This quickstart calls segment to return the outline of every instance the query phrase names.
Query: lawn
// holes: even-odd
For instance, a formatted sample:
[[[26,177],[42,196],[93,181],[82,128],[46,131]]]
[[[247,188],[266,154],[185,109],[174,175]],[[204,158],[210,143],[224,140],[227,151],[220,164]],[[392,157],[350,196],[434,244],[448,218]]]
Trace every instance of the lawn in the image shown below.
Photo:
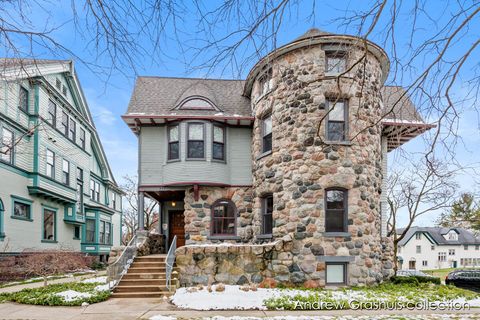
[[[421,271],[432,276],[439,277],[444,283],[445,278],[448,274],[449,273],[457,269],[453,268],[446,268],[444,269],[437,269],[427,270],[423,270]]]
[[[11,293],[0,293],[0,303],[8,301],[26,304],[56,306],[78,306],[84,303],[90,304],[105,301],[111,294],[105,282],[106,281],[105,277],[100,277],[98,278],[88,279],[81,282],[73,282],[58,284],[53,284],[37,288],[24,289],[20,291]]]

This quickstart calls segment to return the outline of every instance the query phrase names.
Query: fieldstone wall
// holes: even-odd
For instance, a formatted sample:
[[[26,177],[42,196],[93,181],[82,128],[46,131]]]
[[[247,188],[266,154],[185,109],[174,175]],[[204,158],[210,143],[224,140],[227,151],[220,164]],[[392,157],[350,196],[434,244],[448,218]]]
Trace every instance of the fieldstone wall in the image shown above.
[[[199,200],[195,201],[193,188],[185,191],[184,209],[186,241],[187,244],[203,243],[219,243],[221,240],[214,240],[209,238],[210,234],[211,220],[211,206],[216,200],[226,199],[230,200],[236,205],[237,211],[237,233],[238,239],[232,240],[222,240],[222,242],[247,242],[253,239],[253,203],[252,188],[248,187],[232,187],[228,188],[214,187],[205,187],[201,186],[199,190]]]
[[[381,112],[379,91],[382,84],[380,62],[368,53],[365,65],[361,63],[338,81],[336,77],[325,77],[325,54],[319,44],[290,52],[272,61],[272,91],[263,96],[259,96],[258,82],[254,87],[251,99],[255,118],[252,152],[253,162],[253,188],[255,192],[254,218],[255,234],[260,231],[260,195],[272,192],[274,198],[273,229],[273,238],[277,239],[291,233],[293,239],[293,250],[287,253],[293,255],[293,263],[299,265],[305,261],[311,261],[312,268],[303,271],[306,281],[314,281],[323,287],[324,262],[315,262],[318,256],[354,257],[347,270],[350,285],[370,284],[381,281],[392,273],[391,250],[388,239],[382,241],[381,232],[380,195],[382,191],[381,142]],[[325,235],[324,197],[325,188],[340,187],[348,190],[348,234],[337,236]],[[348,99],[349,142],[336,143],[325,141],[325,118],[327,111],[327,99]],[[261,157],[261,119],[268,114],[272,115],[273,150],[269,155]],[[364,53],[359,49],[350,49],[348,53],[348,62],[357,61]]]

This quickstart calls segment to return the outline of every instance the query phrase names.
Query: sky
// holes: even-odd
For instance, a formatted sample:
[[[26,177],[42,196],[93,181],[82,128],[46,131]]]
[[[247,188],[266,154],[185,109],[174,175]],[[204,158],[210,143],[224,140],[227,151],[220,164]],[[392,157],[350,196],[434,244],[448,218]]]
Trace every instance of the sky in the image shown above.
[[[117,182],[122,183],[122,177],[126,175],[136,175],[137,167],[137,139],[120,117],[126,112],[136,75],[152,76],[245,78],[251,66],[257,61],[248,55],[253,45],[245,46],[244,50],[238,52],[238,60],[248,60],[232,71],[228,64],[214,70],[194,69],[215,52],[216,48],[201,53],[185,48],[197,45],[204,40],[199,28],[198,19],[188,1],[183,1],[185,12],[183,20],[177,22],[177,28],[171,24],[165,27],[167,36],[160,39],[160,51],[154,51],[151,43],[152,39],[146,37],[135,39],[144,50],[135,53],[135,71],[128,65],[114,69],[111,73],[97,74],[87,63],[97,63],[108,67],[110,62],[105,56],[98,56],[92,45],[95,29],[78,27],[85,21],[85,26],[92,26],[86,19],[88,13],[79,1],[76,8],[80,22],[72,20],[72,2],[52,0],[39,9],[35,6],[25,9],[30,21],[30,27],[39,29],[46,25],[54,28],[51,33],[54,38],[84,62],[76,60],[76,70],[85,94],[99,134]],[[358,10],[372,4],[372,1],[349,1],[339,0],[334,2],[330,1],[301,1],[299,7],[288,7],[276,39],[276,47],[291,41],[314,27],[333,33],[344,33],[357,34],[355,29],[341,25],[340,18],[353,10]],[[469,107],[463,110],[459,124],[459,132],[465,144],[456,148],[457,157],[465,164],[475,164],[480,158],[478,147],[480,140],[478,114]],[[420,41],[433,32],[438,32],[442,22],[451,18],[449,5],[444,1],[430,1],[428,8],[428,16],[423,16],[414,22],[419,26],[414,35],[415,41]],[[249,21],[247,12],[242,22],[231,17],[219,22],[211,32],[217,36],[245,25]],[[400,76],[395,79],[396,84],[407,85],[430,59],[427,55],[418,61],[416,69],[398,70]],[[396,36],[397,47],[393,48],[390,43],[384,47],[390,57],[393,49],[397,50],[400,57],[409,50],[407,39],[410,34],[399,31]],[[37,58],[72,59],[72,55],[61,51],[53,52],[39,46],[34,46],[33,52]],[[473,75],[477,66],[473,64],[466,67],[459,84],[455,84],[455,94],[460,100],[469,90],[469,86],[461,81]],[[478,185],[471,173],[461,174],[458,181],[463,191],[478,191]],[[452,57],[464,51],[465,42],[479,34],[476,27],[470,32],[462,35],[462,40],[452,44]],[[404,145],[404,150],[408,152],[422,152],[425,148],[424,139],[418,138]],[[139,26],[132,26],[132,12],[127,12],[123,15],[119,15],[119,23],[126,28],[135,29]],[[389,156],[389,164],[391,168],[402,166],[402,160],[398,153],[392,151]],[[381,44],[387,30],[379,29],[374,31],[369,38]],[[431,225],[438,212],[420,218],[416,225]],[[403,19],[400,25],[413,23],[406,9],[399,18]],[[204,1],[205,9],[214,9],[221,1]],[[426,115],[427,121],[436,122],[435,115]],[[26,46],[25,39],[19,39],[17,43]],[[12,52],[3,50],[4,55],[8,55]],[[10,14],[15,17],[16,13],[13,9]],[[275,45],[269,43],[271,49]]]

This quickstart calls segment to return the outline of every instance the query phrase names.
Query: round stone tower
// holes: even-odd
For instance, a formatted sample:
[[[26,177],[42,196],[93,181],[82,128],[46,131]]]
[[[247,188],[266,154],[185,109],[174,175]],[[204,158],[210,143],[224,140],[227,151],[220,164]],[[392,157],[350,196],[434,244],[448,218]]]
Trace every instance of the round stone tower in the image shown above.
[[[388,73],[388,59],[384,51],[373,43],[351,36],[328,34],[313,28],[303,36],[271,53],[256,64],[247,78],[244,95],[250,97],[252,110],[255,117],[252,146],[254,205],[256,234],[264,234],[262,216],[265,212],[263,197],[273,196],[273,213],[271,235],[258,237],[258,241],[271,237],[270,241],[288,237],[293,238],[293,246],[287,257],[274,258],[273,263],[281,265],[283,261],[288,261],[288,271],[281,280],[309,286],[370,284],[381,281],[392,273],[391,241],[382,232],[381,198],[383,178],[382,161],[386,154],[382,149],[381,103],[380,89]]]

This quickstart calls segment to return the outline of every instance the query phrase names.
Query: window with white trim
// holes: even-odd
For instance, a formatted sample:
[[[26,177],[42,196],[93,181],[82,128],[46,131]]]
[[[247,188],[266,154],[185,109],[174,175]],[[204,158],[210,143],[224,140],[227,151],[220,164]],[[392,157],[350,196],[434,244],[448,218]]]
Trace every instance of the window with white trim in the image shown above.
[[[47,148],[46,155],[46,175],[51,178],[54,179],[55,179],[55,153],[52,151],[48,149]]]
[[[55,127],[56,125],[56,115],[57,107],[55,103],[51,100],[49,100],[48,109],[48,118],[47,120],[51,125]]]
[[[348,108],[346,100],[332,99],[327,101],[328,107],[328,111],[326,124],[327,132],[327,137],[326,137],[328,141],[346,141],[348,128]]]
[[[335,75],[343,73],[346,71],[346,55],[342,52],[327,52],[326,55],[326,64],[325,73],[328,75]]]
[[[261,129],[262,131],[262,153],[270,152],[272,149],[272,118],[271,113],[263,118],[261,123],[262,127]]]
[[[69,185],[70,183],[70,164],[67,160],[63,159],[62,162],[62,183],[66,185]]]
[[[217,125],[213,125],[213,137],[212,154],[212,158],[215,160],[220,160],[224,161],[225,159],[225,127]]]
[[[168,129],[168,160],[176,160],[180,158],[179,145],[180,132],[179,131],[179,125],[175,125],[173,126],[169,126]]]
[[[202,123],[188,123],[188,130],[187,153],[187,159],[205,159],[205,125]]]
[[[326,284],[329,285],[343,285],[347,283],[347,263],[327,262],[326,265]]]
[[[4,127],[2,129],[2,135],[0,147],[0,159],[5,162],[7,162],[11,164],[13,164],[13,156],[15,147],[14,144],[14,132]]]

